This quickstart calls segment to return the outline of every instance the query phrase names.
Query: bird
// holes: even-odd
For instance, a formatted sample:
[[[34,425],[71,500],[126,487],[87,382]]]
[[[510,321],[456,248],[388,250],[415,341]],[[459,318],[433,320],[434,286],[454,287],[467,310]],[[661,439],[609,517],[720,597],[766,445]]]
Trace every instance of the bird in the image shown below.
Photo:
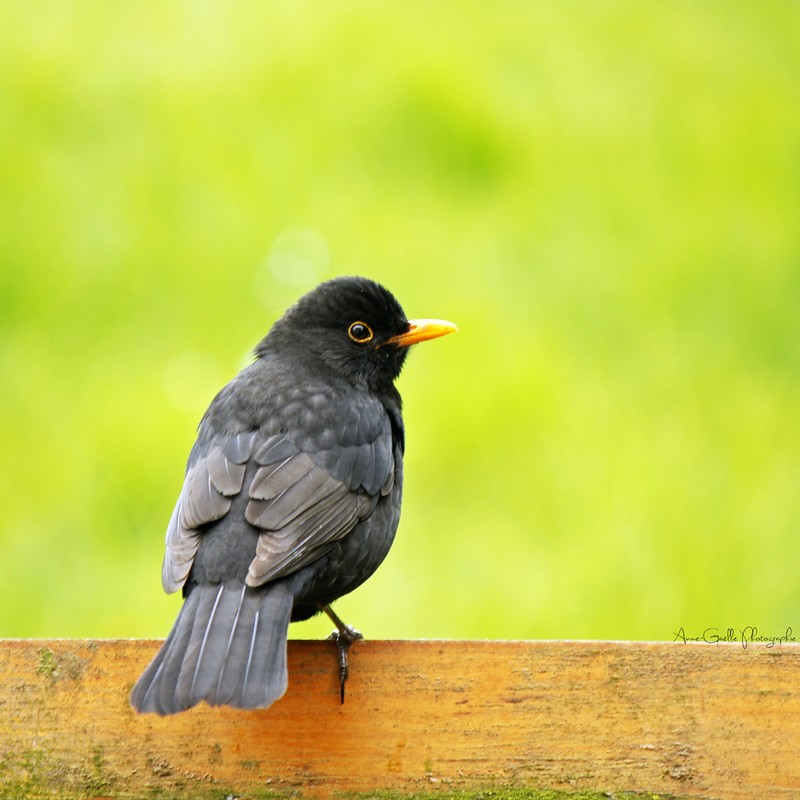
[[[339,618],[330,605],[368,579],[388,554],[398,528],[402,495],[405,436],[401,398],[395,384],[412,345],[457,331],[457,325],[442,319],[408,319],[398,301],[385,287],[367,278],[347,276],[325,281],[299,299],[271,328],[254,350],[254,360],[218,393],[202,418],[187,463],[184,482],[167,529],[161,581],[167,594],[182,590],[184,601],[168,637],[132,689],[129,702],[138,713],[176,714],[202,702],[242,709],[266,708],[284,695],[288,682],[286,650],[289,624],[326,612],[335,625],[341,703],[349,670],[347,651],[362,635]]]

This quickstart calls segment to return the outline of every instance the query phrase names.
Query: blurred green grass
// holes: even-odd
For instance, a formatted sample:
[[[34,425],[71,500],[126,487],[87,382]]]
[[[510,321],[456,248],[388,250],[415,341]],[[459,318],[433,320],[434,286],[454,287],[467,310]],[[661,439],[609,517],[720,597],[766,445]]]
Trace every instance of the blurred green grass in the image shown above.
[[[754,625],[775,636],[798,622],[800,535],[800,103],[800,7],[790,2],[703,4],[687,2],[403,3],[96,4],[80,2],[6,3],[0,42],[0,434],[3,476],[0,486],[0,636],[154,636],[166,634],[179,602],[160,593],[162,541],[197,422],[217,389],[248,361],[248,352],[287,305],[320,280],[338,274],[365,274],[389,285],[410,315],[453,318],[462,333],[415,351],[401,380],[408,430],[405,509],[395,549],[374,579],[338,605],[341,615],[373,637],[672,638],[675,632]],[[323,635],[326,621],[295,627],[294,635]]]

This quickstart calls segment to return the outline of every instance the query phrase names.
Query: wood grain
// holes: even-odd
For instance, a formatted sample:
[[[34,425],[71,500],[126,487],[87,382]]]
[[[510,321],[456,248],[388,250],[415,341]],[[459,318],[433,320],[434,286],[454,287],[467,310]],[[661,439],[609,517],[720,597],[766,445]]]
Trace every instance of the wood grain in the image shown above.
[[[363,641],[353,648],[346,704],[339,704],[334,649],[330,642],[291,641],[289,652],[290,687],[286,696],[268,711],[247,712],[201,707],[167,719],[136,715],[126,701],[131,685],[160,645],[155,641],[0,640],[0,797],[243,797],[299,792],[300,796],[325,797],[337,791],[371,792],[385,787],[408,793],[424,790],[543,787],[566,790],[624,791],[709,798],[800,798],[800,645],[657,643],[462,641]]]

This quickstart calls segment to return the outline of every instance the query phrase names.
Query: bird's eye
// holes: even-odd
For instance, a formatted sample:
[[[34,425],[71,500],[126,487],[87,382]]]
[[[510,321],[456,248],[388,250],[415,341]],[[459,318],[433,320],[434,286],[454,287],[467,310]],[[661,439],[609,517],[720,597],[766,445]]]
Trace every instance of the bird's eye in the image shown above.
[[[355,342],[361,344],[369,342],[373,337],[373,331],[365,322],[358,321],[351,324],[348,329],[348,336]]]

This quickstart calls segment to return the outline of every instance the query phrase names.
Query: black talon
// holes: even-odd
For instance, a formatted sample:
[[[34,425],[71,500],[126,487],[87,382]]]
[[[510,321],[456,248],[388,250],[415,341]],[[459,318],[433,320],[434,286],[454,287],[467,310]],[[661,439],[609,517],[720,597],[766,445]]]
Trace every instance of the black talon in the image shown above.
[[[356,641],[363,639],[363,635],[358,631],[344,623],[328,605],[322,608],[338,628],[328,638],[336,643],[338,654],[340,685],[340,698],[343,705],[345,697],[345,684],[349,674],[348,651]]]

